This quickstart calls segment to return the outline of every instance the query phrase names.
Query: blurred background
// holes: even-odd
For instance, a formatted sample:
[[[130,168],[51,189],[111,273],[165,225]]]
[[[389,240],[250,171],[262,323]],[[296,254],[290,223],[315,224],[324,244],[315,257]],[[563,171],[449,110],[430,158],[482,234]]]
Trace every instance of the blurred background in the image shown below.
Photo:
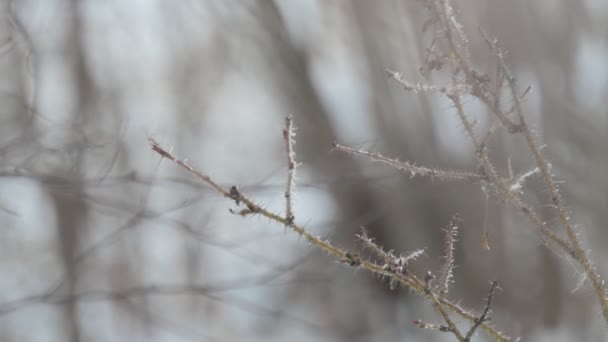
[[[278,225],[256,217],[241,218],[227,211],[235,205],[191,179],[187,174],[151,151],[146,140],[150,135],[227,186],[235,185],[267,208],[282,211],[286,164],[281,131],[286,114],[295,116],[298,169],[295,208],[296,222],[342,247],[360,249],[353,236],[364,225],[384,248],[403,253],[425,247],[425,256],[411,267],[418,272],[436,271],[441,263],[443,229],[456,214],[460,219],[454,286],[448,295],[468,308],[480,310],[492,279],[500,282],[492,315],[494,324],[510,336],[530,341],[602,341],[608,336],[600,310],[580,272],[567,258],[543,245],[525,217],[484,194],[478,185],[415,178],[367,160],[330,151],[333,141],[433,167],[475,171],[474,150],[448,101],[433,94],[408,93],[385,76],[387,67],[416,83],[433,34],[421,29],[429,15],[418,1],[234,0],[131,1],[21,0],[1,2],[0,28],[0,341],[451,341],[453,336],[413,326],[412,320],[441,323],[431,306],[405,289],[390,290],[386,280],[344,266]],[[457,1],[456,8],[469,36],[474,61],[492,76],[496,65],[480,35],[480,26],[505,48],[522,90],[533,85],[524,103],[529,121],[543,144],[580,235],[602,275],[608,276],[606,217],[608,201],[608,115],[608,3],[601,0],[571,1]],[[530,171],[535,166],[520,137],[498,132],[490,142],[491,157],[504,176],[509,160],[515,173]],[[537,176],[529,181],[525,194],[548,223],[557,222]],[[128,289],[166,285],[197,285],[197,290],[117,296]],[[481,135],[494,118],[477,101],[466,99],[466,111],[478,121],[477,130]],[[488,230],[491,251],[481,248],[483,226]],[[487,340],[481,332],[475,340]]]

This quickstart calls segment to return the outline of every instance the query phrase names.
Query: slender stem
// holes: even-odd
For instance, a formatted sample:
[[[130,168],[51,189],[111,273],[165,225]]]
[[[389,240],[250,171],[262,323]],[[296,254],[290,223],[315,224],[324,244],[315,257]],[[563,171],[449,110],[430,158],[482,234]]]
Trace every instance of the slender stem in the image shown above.
[[[233,200],[236,204],[246,206],[242,211],[230,211],[244,216],[252,214],[260,215],[287,227],[297,234],[304,237],[309,243],[332,255],[342,262],[354,267],[366,270],[372,273],[384,276],[406,286],[418,294],[428,299],[446,322],[453,333],[461,342],[464,338],[448,315],[446,309],[451,311],[475,324],[476,316],[468,312],[444,298],[436,295],[433,291],[429,291],[427,284],[415,275],[410,273],[403,274],[384,268],[384,265],[377,264],[361,258],[357,254],[338,247],[327,241],[310,233],[303,227],[258,205],[239,191],[235,185],[227,189],[214,181],[208,176],[192,167],[186,162],[177,158],[171,153],[158,144],[153,138],[149,138],[149,142],[153,150],[161,156],[170,160],[190,173],[197,179],[207,184],[216,191]],[[509,338],[486,323],[481,323],[480,328],[498,341],[509,341]]]

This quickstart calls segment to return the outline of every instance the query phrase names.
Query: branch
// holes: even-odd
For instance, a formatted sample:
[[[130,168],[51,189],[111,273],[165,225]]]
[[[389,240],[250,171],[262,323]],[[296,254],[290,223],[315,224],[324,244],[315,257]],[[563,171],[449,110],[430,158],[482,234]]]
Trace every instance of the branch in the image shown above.
[[[286,189],[284,194],[286,201],[286,217],[289,222],[293,224],[295,217],[293,213],[292,202],[292,190],[295,186],[295,172],[296,166],[295,157],[295,153],[293,149],[293,145],[295,144],[295,139],[294,141],[295,133],[293,128],[292,119],[291,115],[285,118],[285,127],[283,130],[283,137],[286,149],[288,172],[286,185]]]
[[[445,296],[448,292],[450,283],[453,282],[453,270],[455,258],[454,254],[455,252],[455,246],[458,229],[456,224],[453,220],[445,230],[444,257],[444,263],[441,269],[439,280],[439,293],[441,297]]]
[[[501,70],[506,76],[516,112],[519,118],[519,126],[520,128],[517,132],[522,134],[527,145],[534,157],[539,170],[549,194],[551,202],[558,214],[559,219],[561,223],[565,228],[569,243],[566,250],[582,267],[586,275],[591,281],[593,287],[600,302],[604,319],[608,324],[608,301],[607,290],[602,279],[588,257],[585,249],[583,248],[568,214],[564,206],[563,201],[551,173],[550,165],[542,155],[533,135],[526,122],[524,116],[520,98],[517,91],[516,82],[504,59],[504,55],[501,49],[497,47],[496,41],[491,39],[482,31],[483,36],[498,60]],[[530,87],[524,91],[522,97],[529,92]]]
[[[353,253],[338,247],[310,233],[303,227],[288,219],[265,209],[240,192],[235,185],[227,189],[213,181],[210,177],[190,166],[187,162],[176,157],[157,143],[151,136],[148,140],[153,150],[162,157],[169,159],[201,181],[207,184],[225,197],[230,198],[238,206],[245,207],[239,211],[231,209],[230,212],[244,216],[253,215],[260,215],[272,221],[288,227],[295,233],[303,237],[312,245],[335,257],[343,263],[355,268],[367,270],[372,273],[387,277],[392,281],[406,286],[419,295],[428,299],[450,328],[452,333],[462,342],[464,338],[448,315],[447,309],[474,323],[475,316],[443,298],[439,297],[428,288],[428,281],[423,280],[410,273],[400,273],[380,265],[361,258],[357,253]],[[480,328],[498,341],[509,341],[509,338],[489,325],[482,323]]]
[[[476,330],[481,324],[489,320],[490,320],[489,314],[495,291],[498,285],[498,281],[493,281],[487,298],[487,302],[482,313],[480,317],[475,320],[475,323],[468,332],[465,337],[465,342],[469,342]]]
[[[389,158],[382,155],[381,154],[360,149],[356,149],[335,143],[333,144],[333,150],[344,152],[348,154],[362,155],[374,161],[378,161],[393,167],[401,171],[409,173],[412,178],[417,175],[422,176],[426,176],[443,180],[458,180],[471,182],[480,180],[480,176],[475,173],[456,171],[434,169],[430,168],[413,165],[407,162],[402,162],[396,159]]]

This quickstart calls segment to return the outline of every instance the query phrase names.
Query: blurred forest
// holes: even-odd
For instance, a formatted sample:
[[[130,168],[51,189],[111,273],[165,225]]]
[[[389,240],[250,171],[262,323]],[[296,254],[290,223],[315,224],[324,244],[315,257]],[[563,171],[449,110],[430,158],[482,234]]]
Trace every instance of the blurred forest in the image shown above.
[[[416,327],[411,320],[440,321],[430,304],[403,289],[390,290],[386,281],[345,267],[281,227],[255,217],[245,219],[227,212],[233,205],[152,152],[146,140],[150,135],[227,186],[234,185],[267,207],[281,210],[287,169],[281,132],[285,114],[293,115],[296,128],[296,159],[300,163],[295,194],[296,222],[346,248],[361,248],[352,237],[363,226],[387,249],[403,252],[425,247],[425,256],[413,265],[417,273],[440,267],[444,228],[456,214],[460,219],[454,286],[449,296],[471,309],[480,309],[492,279],[499,281],[491,322],[510,336],[530,341],[601,341],[608,336],[597,302],[577,267],[541,243],[535,231],[520,213],[490,198],[476,185],[415,178],[365,159],[331,152],[332,142],[373,150],[421,165],[475,171],[475,153],[448,100],[432,94],[408,93],[386,76],[386,69],[397,70],[410,80],[417,81],[432,35],[422,29],[428,14],[417,1],[399,0],[191,0],[171,1],[22,0],[2,2],[0,20],[0,341],[450,341],[454,336]],[[482,28],[503,46],[522,90],[534,86],[523,102],[528,119],[544,149],[582,239],[601,275],[608,276],[607,230],[608,184],[608,1],[457,0],[455,6],[470,40],[474,62],[491,74],[496,66],[478,29]],[[517,174],[535,166],[522,140],[502,132],[491,140],[490,155],[505,174],[509,164]],[[549,223],[556,221],[540,179],[532,178],[525,193]],[[491,123],[486,109],[472,98],[465,106],[481,131]],[[184,287],[171,293],[153,290],[164,283]],[[481,247],[484,226],[489,231],[490,252]],[[487,339],[480,331],[475,340]]]

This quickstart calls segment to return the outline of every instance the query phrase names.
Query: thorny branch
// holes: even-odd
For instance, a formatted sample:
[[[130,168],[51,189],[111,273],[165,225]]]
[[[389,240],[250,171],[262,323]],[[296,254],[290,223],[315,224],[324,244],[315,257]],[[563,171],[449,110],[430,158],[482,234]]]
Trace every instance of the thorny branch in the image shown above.
[[[186,170],[196,178],[214,189],[225,197],[232,199],[236,205],[246,207],[239,211],[231,209],[230,212],[242,215],[259,215],[267,218],[274,222],[287,226],[295,233],[303,237],[311,244],[321,249],[349,266],[362,269],[389,278],[392,282],[403,285],[430,301],[447,325],[449,332],[453,333],[459,341],[464,341],[464,337],[448,314],[449,311],[473,323],[476,322],[477,317],[449,300],[436,294],[429,286],[429,281],[421,278],[410,272],[397,272],[395,268],[387,267],[387,263],[378,264],[362,258],[357,254],[338,247],[328,241],[314,235],[288,218],[272,212],[260,206],[239,191],[236,185],[226,189],[213,180],[207,175],[195,169],[185,161],[178,158],[157,143],[151,136],[148,140],[152,149],[162,157],[170,160]],[[480,328],[497,341],[510,341],[507,336],[486,323],[481,323]],[[391,258],[378,247],[376,251],[381,255]],[[398,260],[394,260],[390,263],[399,264]],[[371,244],[371,239],[366,237],[367,242]]]
[[[531,90],[530,86],[520,95],[517,89],[516,80],[506,63],[504,53],[498,46],[496,40],[492,40],[482,31],[484,37],[498,63],[496,85],[496,89],[500,90],[504,78],[508,87],[513,104],[511,109],[504,111],[500,106],[500,92],[490,89],[491,79],[486,75],[475,70],[468,55],[468,40],[456,18],[451,7],[451,2],[447,0],[439,1],[426,0],[425,4],[435,18],[434,22],[440,35],[447,44],[446,53],[452,66],[451,72],[453,79],[452,89],[466,89],[468,94],[477,98],[487,106],[509,133],[522,135],[535,160],[549,195],[551,203],[557,213],[560,222],[566,231],[567,239],[561,237],[551,230],[547,226],[530,207],[517,195],[509,192],[505,185],[493,176],[493,168],[487,157],[484,145],[480,144],[471,129],[470,120],[463,115],[458,93],[460,90],[450,96],[457,108],[459,116],[467,131],[478,153],[478,158],[483,172],[490,176],[488,183],[499,197],[506,200],[522,210],[539,230],[544,239],[559,246],[565,253],[569,255],[582,267],[585,274],[590,280],[602,309],[604,319],[608,324],[608,301],[607,290],[603,281],[590,260],[587,252],[582,246],[551,173],[550,164],[543,156],[534,136],[525,119],[521,99]],[[507,114],[513,111],[517,114],[518,124],[509,118]],[[464,80],[458,78],[460,70],[464,75]]]
[[[292,224],[295,218],[293,212],[293,206],[292,191],[295,186],[295,172],[296,170],[295,153],[293,149],[295,133],[293,126],[293,121],[291,116],[287,116],[285,119],[285,127],[283,130],[283,137],[286,149],[288,173],[287,177],[286,188],[284,195],[286,200],[286,219]]]
[[[458,228],[455,222],[453,220],[448,226],[445,230],[444,262],[441,271],[439,281],[439,294],[444,297],[448,292],[450,283],[453,282],[453,271],[455,259],[455,247]]]
[[[482,313],[480,317],[476,319],[474,324],[467,333],[465,337],[465,342],[469,342],[476,330],[481,324],[489,320],[490,320],[489,314],[491,307],[495,291],[498,285],[498,281],[492,281],[488,296],[486,304]]]
[[[347,153],[360,155],[368,158],[371,160],[380,162],[391,166],[401,171],[409,173],[411,177],[418,176],[425,176],[435,178],[442,180],[456,180],[472,182],[473,181],[478,181],[480,178],[478,174],[470,172],[445,170],[434,169],[415,165],[387,157],[375,152],[370,152],[365,150],[352,148],[334,142],[333,150]]]

